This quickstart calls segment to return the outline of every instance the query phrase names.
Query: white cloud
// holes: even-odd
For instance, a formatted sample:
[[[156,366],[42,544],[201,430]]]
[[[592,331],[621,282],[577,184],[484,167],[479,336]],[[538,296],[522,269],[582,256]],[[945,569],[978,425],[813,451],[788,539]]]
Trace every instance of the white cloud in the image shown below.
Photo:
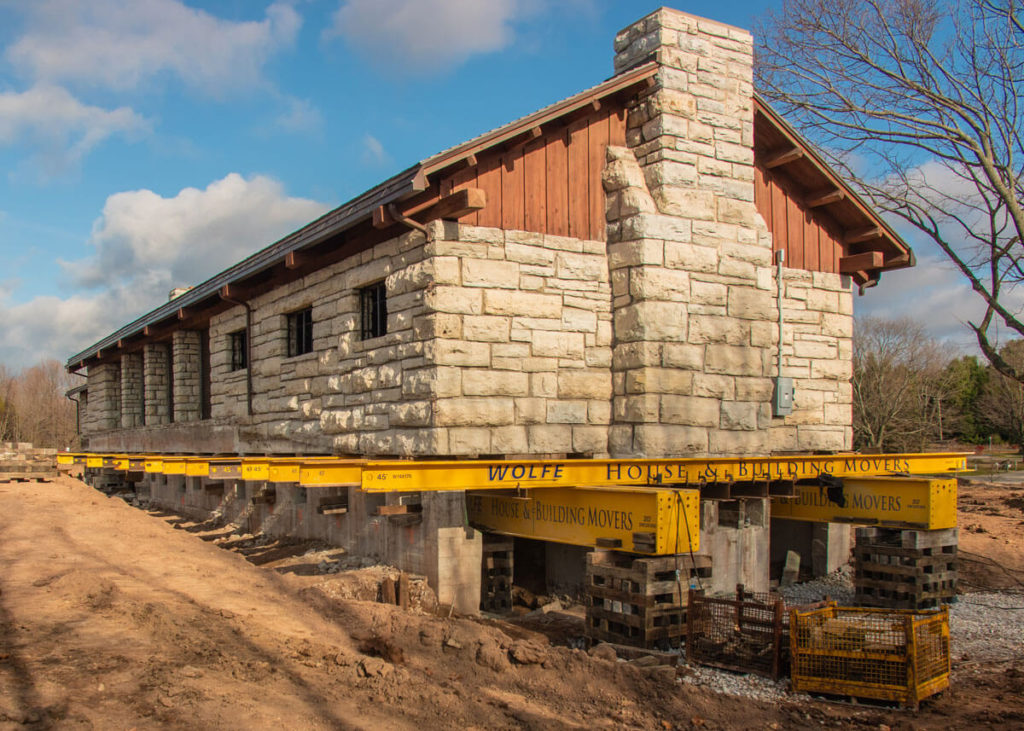
[[[126,106],[111,110],[84,104],[61,87],[42,85],[23,92],[0,92],[0,145],[11,145],[28,140],[39,150],[47,172],[54,173],[76,163],[97,144],[114,135],[133,135],[148,130],[149,122]]]
[[[174,73],[190,86],[215,95],[261,82],[263,66],[273,52],[294,42],[302,21],[292,6],[277,1],[266,8],[264,20],[237,22],[221,19],[176,0],[87,0],[38,0],[26,5],[27,31],[6,50],[6,56],[13,66],[34,79],[52,82],[71,82],[122,90],[135,88],[143,81],[161,73]]]
[[[363,152],[362,159],[363,163],[378,166],[388,163],[391,159],[380,141],[372,135],[367,133],[363,138]]]
[[[47,356],[64,359],[165,301],[170,288],[198,283],[323,214],[329,206],[312,200],[287,196],[279,182],[263,176],[244,178],[234,172],[202,189],[186,188],[168,199],[146,189],[110,195],[88,241],[94,252],[80,261],[61,263],[71,284],[68,297],[42,296],[16,305],[0,292],[0,361],[15,366],[27,365]]]
[[[413,74],[428,73],[455,66],[475,54],[500,50],[510,44],[514,36],[512,22],[530,12],[533,4],[519,0],[456,0],[345,0],[334,14],[332,25],[324,33],[325,38],[341,37],[379,66],[389,69],[400,69]]]
[[[317,107],[307,100],[289,97],[283,99],[285,110],[274,119],[273,126],[279,130],[294,133],[300,133],[321,132],[324,122],[323,117]]]

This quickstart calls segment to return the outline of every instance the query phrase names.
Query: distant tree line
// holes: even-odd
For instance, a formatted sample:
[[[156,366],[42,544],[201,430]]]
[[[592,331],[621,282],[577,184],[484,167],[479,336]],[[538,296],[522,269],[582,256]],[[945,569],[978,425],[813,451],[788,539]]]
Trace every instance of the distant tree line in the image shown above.
[[[982,444],[995,440],[1017,445],[1024,453],[1024,384],[1005,375],[989,363],[983,365],[977,356],[966,355],[928,336],[920,325],[908,319],[859,318],[855,325],[853,367],[853,423],[855,448],[885,451],[919,451],[937,442],[954,440],[970,444]],[[1024,340],[1010,340],[999,348],[999,356],[1024,372]]]
[[[75,404],[65,397],[65,392],[76,385],[78,379],[73,379],[57,360],[48,360],[15,372],[0,363],[0,441],[29,442],[38,447],[66,448],[76,446],[76,421]]]

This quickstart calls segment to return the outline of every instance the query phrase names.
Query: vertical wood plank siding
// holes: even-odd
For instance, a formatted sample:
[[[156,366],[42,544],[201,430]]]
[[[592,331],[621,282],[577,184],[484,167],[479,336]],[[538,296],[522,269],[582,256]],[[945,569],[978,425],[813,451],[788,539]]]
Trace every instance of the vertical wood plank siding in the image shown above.
[[[458,219],[466,224],[600,240],[605,237],[605,198],[601,178],[605,163],[607,144],[625,144],[625,110],[612,106],[547,131],[535,140],[506,151],[498,149],[480,153],[477,166],[463,168],[441,177],[439,192],[442,196],[462,188],[477,187],[486,191],[487,205],[483,210]]]
[[[804,209],[800,196],[755,161],[755,205],[773,235],[773,249],[785,251],[786,266],[830,273],[838,273],[839,259],[843,255],[843,248],[833,226],[826,219],[826,214]]]

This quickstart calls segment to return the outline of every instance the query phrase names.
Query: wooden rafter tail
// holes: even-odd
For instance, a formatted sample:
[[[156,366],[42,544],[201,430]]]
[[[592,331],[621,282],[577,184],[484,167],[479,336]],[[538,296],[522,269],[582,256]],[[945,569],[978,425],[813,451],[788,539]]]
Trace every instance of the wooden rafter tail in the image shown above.
[[[479,188],[463,188],[443,197],[433,204],[419,210],[411,211],[398,210],[401,215],[412,219],[420,223],[425,223],[438,219],[456,219],[484,208],[486,204],[486,192]],[[396,218],[386,206],[380,206],[374,211],[373,220],[374,227],[381,229],[386,228],[398,222]]]
[[[841,274],[855,274],[859,272],[865,272],[869,270],[882,268],[885,264],[884,256],[881,251],[874,250],[839,258],[839,269]]]

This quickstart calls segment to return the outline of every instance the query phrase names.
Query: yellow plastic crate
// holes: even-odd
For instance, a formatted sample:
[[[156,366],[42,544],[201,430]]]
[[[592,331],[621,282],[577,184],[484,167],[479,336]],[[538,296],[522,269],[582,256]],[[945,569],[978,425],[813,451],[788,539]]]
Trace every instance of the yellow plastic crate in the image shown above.
[[[921,700],[949,687],[950,663],[948,609],[925,611],[839,607],[832,606],[810,611],[792,610],[790,620],[792,690],[893,701],[916,709]]]

